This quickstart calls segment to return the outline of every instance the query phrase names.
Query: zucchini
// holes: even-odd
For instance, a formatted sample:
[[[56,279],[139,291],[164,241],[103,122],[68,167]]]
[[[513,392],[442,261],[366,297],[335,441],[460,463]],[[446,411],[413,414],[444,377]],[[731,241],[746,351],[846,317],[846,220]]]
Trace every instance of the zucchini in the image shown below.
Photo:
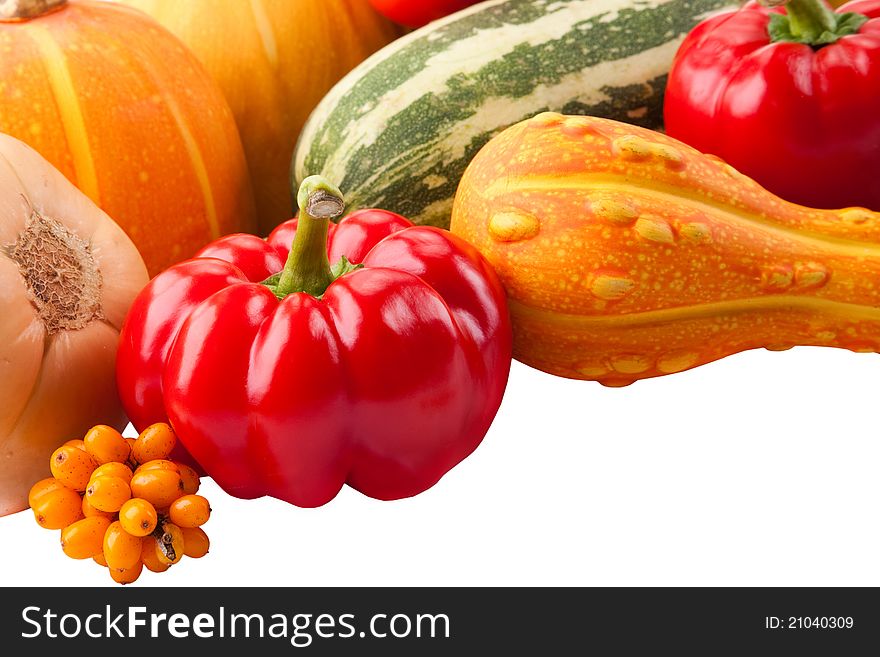
[[[667,74],[676,51],[685,34],[710,13],[731,6],[731,0],[490,0],[435,22],[396,41],[373,55],[336,85],[313,112],[300,137],[291,166],[291,184],[295,191],[306,176],[320,173],[344,189],[350,209],[377,207],[401,213],[417,223],[448,227],[454,194],[465,168],[480,148],[502,129],[546,110],[611,118],[655,129],[662,125],[662,101]]]

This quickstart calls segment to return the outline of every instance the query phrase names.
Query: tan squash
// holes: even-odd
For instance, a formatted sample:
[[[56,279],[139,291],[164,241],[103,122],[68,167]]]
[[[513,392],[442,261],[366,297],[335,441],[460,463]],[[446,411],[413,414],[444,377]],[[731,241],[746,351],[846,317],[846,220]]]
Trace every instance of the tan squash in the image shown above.
[[[27,508],[27,492],[35,481],[49,475],[49,458],[54,450],[68,439],[81,438],[92,424],[105,423],[121,428],[127,423],[115,387],[115,359],[119,330],[132,300],[149,279],[139,252],[122,230],[59,172],[31,148],[9,136],[0,134],[0,304],[3,314],[0,324],[0,516]]]
[[[120,0],[149,14],[184,41],[200,60],[222,89],[235,117],[246,153],[254,188],[260,227],[264,234],[293,215],[288,176],[291,158],[298,136],[310,113],[329,89],[357,64],[398,36],[398,29],[376,12],[366,0]]]
[[[0,130],[30,144],[120,224],[137,245],[152,274],[192,254],[208,242],[230,232],[251,231],[255,226],[255,210],[245,159],[237,129],[223,95],[192,54],[175,37],[138,11],[109,3],[86,0],[6,0],[0,3]]]
[[[475,157],[463,178],[454,203],[452,231],[474,244],[494,265],[509,295],[514,333],[514,356],[529,365],[566,377],[595,380],[613,386],[684,370],[745,350],[762,347],[775,350],[798,345],[836,346],[856,351],[880,352],[880,214],[863,209],[815,210],[785,202],[723,162],[662,134],[609,120],[545,113],[502,132]]]

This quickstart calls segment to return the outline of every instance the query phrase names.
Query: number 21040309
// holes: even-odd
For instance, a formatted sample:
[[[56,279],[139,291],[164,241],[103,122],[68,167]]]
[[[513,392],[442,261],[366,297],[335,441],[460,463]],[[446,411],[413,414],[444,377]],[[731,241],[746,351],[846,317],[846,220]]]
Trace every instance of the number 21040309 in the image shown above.
[[[847,616],[791,616],[787,617],[765,616],[765,629],[852,629],[854,625],[854,621],[853,617]]]

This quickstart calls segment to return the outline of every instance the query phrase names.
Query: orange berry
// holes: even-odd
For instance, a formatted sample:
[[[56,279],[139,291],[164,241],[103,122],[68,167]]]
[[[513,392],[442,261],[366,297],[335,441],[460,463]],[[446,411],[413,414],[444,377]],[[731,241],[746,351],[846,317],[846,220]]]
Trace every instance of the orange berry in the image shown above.
[[[178,468],[184,485],[184,493],[188,495],[194,494],[199,490],[200,484],[200,480],[199,476],[194,469],[184,464],[177,463]]]
[[[101,511],[112,512],[118,512],[124,503],[131,498],[131,490],[129,486],[123,479],[113,476],[100,476],[92,480],[86,489],[85,496],[91,506]]]
[[[29,506],[32,508],[36,505],[37,501],[44,495],[58,489],[63,488],[63,484],[53,477],[50,477],[39,481],[32,486],[29,492],[28,501]]]
[[[158,516],[156,511],[152,504],[143,499],[138,498],[134,498],[125,502],[119,511],[119,520],[123,528],[129,533],[135,536],[141,537],[146,536],[152,532],[156,527],[158,520]]]
[[[155,459],[139,465],[135,472],[141,472],[149,470],[167,470],[180,473],[178,464],[172,461],[163,459]]]
[[[107,562],[103,555],[103,549],[101,552],[93,556],[93,560],[100,566],[107,567]]]
[[[42,527],[49,529],[62,529],[84,517],[82,511],[81,500],[78,493],[66,487],[61,487],[45,494],[40,497],[33,508],[36,521]]]
[[[160,573],[166,571],[171,565],[159,560],[158,553],[158,542],[155,536],[147,536],[142,539],[142,544],[141,561],[147,569],[153,572]]]
[[[133,474],[131,468],[127,465],[123,463],[113,462],[108,462],[97,467],[93,472],[90,478],[91,481],[100,476],[111,476],[118,477],[128,483],[130,481]]]
[[[103,539],[103,555],[110,569],[125,569],[132,568],[140,560],[141,548],[141,539],[125,532],[119,521],[114,521],[108,528]]]
[[[102,517],[88,517],[70,524],[61,531],[61,543],[62,549],[66,555],[74,559],[86,559],[91,558],[98,554],[102,553],[104,536],[111,523],[110,519]]]
[[[86,450],[99,464],[103,464],[112,462],[123,463],[129,458],[130,448],[127,442],[115,428],[105,425],[97,425],[88,431],[83,440]]]
[[[181,527],[185,527],[192,528],[199,527],[207,522],[210,516],[211,510],[207,499],[198,495],[186,495],[179,498],[172,503],[169,508],[169,514],[171,522]]]
[[[142,572],[143,565],[139,560],[135,565],[130,568],[124,569],[118,569],[110,568],[110,573],[113,580],[118,583],[123,585],[132,583],[138,579]]]
[[[85,451],[85,445],[83,440],[79,439],[75,439],[64,442],[64,446],[72,446]]]
[[[185,544],[181,528],[170,522],[165,522],[162,526],[163,533],[157,540],[155,548],[156,556],[160,562],[170,565],[177,563],[185,555]]]
[[[176,444],[176,437],[171,427],[166,423],[156,423],[145,428],[136,439],[133,449],[133,456],[138,463],[145,463],[152,460],[161,459],[167,459]]]
[[[134,497],[145,499],[158,509],[168,506],[183,493],[183,482],[179,473],[171,470],[158,469],[141,471],[133,476],[131,482],[131,492]]]
[[[200,528],[181,527],[184,543],[184,554],[189,557],[194,558],[200,558],[204,556],[208,553],[210,542],[206,533]]]
[[[97,466],[93,458],[86,452],[76,447],[67,445],[59,448],[53,453],[50,462],[50,466],[53,476],[68,488],[82,492],[87,486],[91,474]]]
[[[95,508],[90,504],[87,496],[83,496],[82,501],[82,513],[86,518],[93,517],[101,517],[110,518],[111,520],[115,519],[116,513],[112,512],[102,511]]]

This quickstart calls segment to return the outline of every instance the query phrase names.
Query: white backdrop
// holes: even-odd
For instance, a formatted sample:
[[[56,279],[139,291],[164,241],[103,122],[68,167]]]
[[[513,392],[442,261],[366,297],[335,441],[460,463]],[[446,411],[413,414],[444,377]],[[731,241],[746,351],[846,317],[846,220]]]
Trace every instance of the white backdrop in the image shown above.
[[[701,368],[616,389],[556,378],[515,363],[506,397],[494,425],[480,448],[432,489],[416,498],[390,503],[371,500],[348,488],[326,507],[305,511],[271,499],[245,501],[231,498],[205,479],[202,489],[215,511],[205,528],[213,540],[210,554],[201,560],[185,559],[162,575],[145,572],[136,585],[258,585],[880,585],[880,475],[880,397],[880,358],[830,349],[798,348],[784,353],[747,352]],[[0,519],[0,580],[5,585],[115,585],[96,563],[70,561],[59,549],[59,533],[38,528],[29,511]]]

